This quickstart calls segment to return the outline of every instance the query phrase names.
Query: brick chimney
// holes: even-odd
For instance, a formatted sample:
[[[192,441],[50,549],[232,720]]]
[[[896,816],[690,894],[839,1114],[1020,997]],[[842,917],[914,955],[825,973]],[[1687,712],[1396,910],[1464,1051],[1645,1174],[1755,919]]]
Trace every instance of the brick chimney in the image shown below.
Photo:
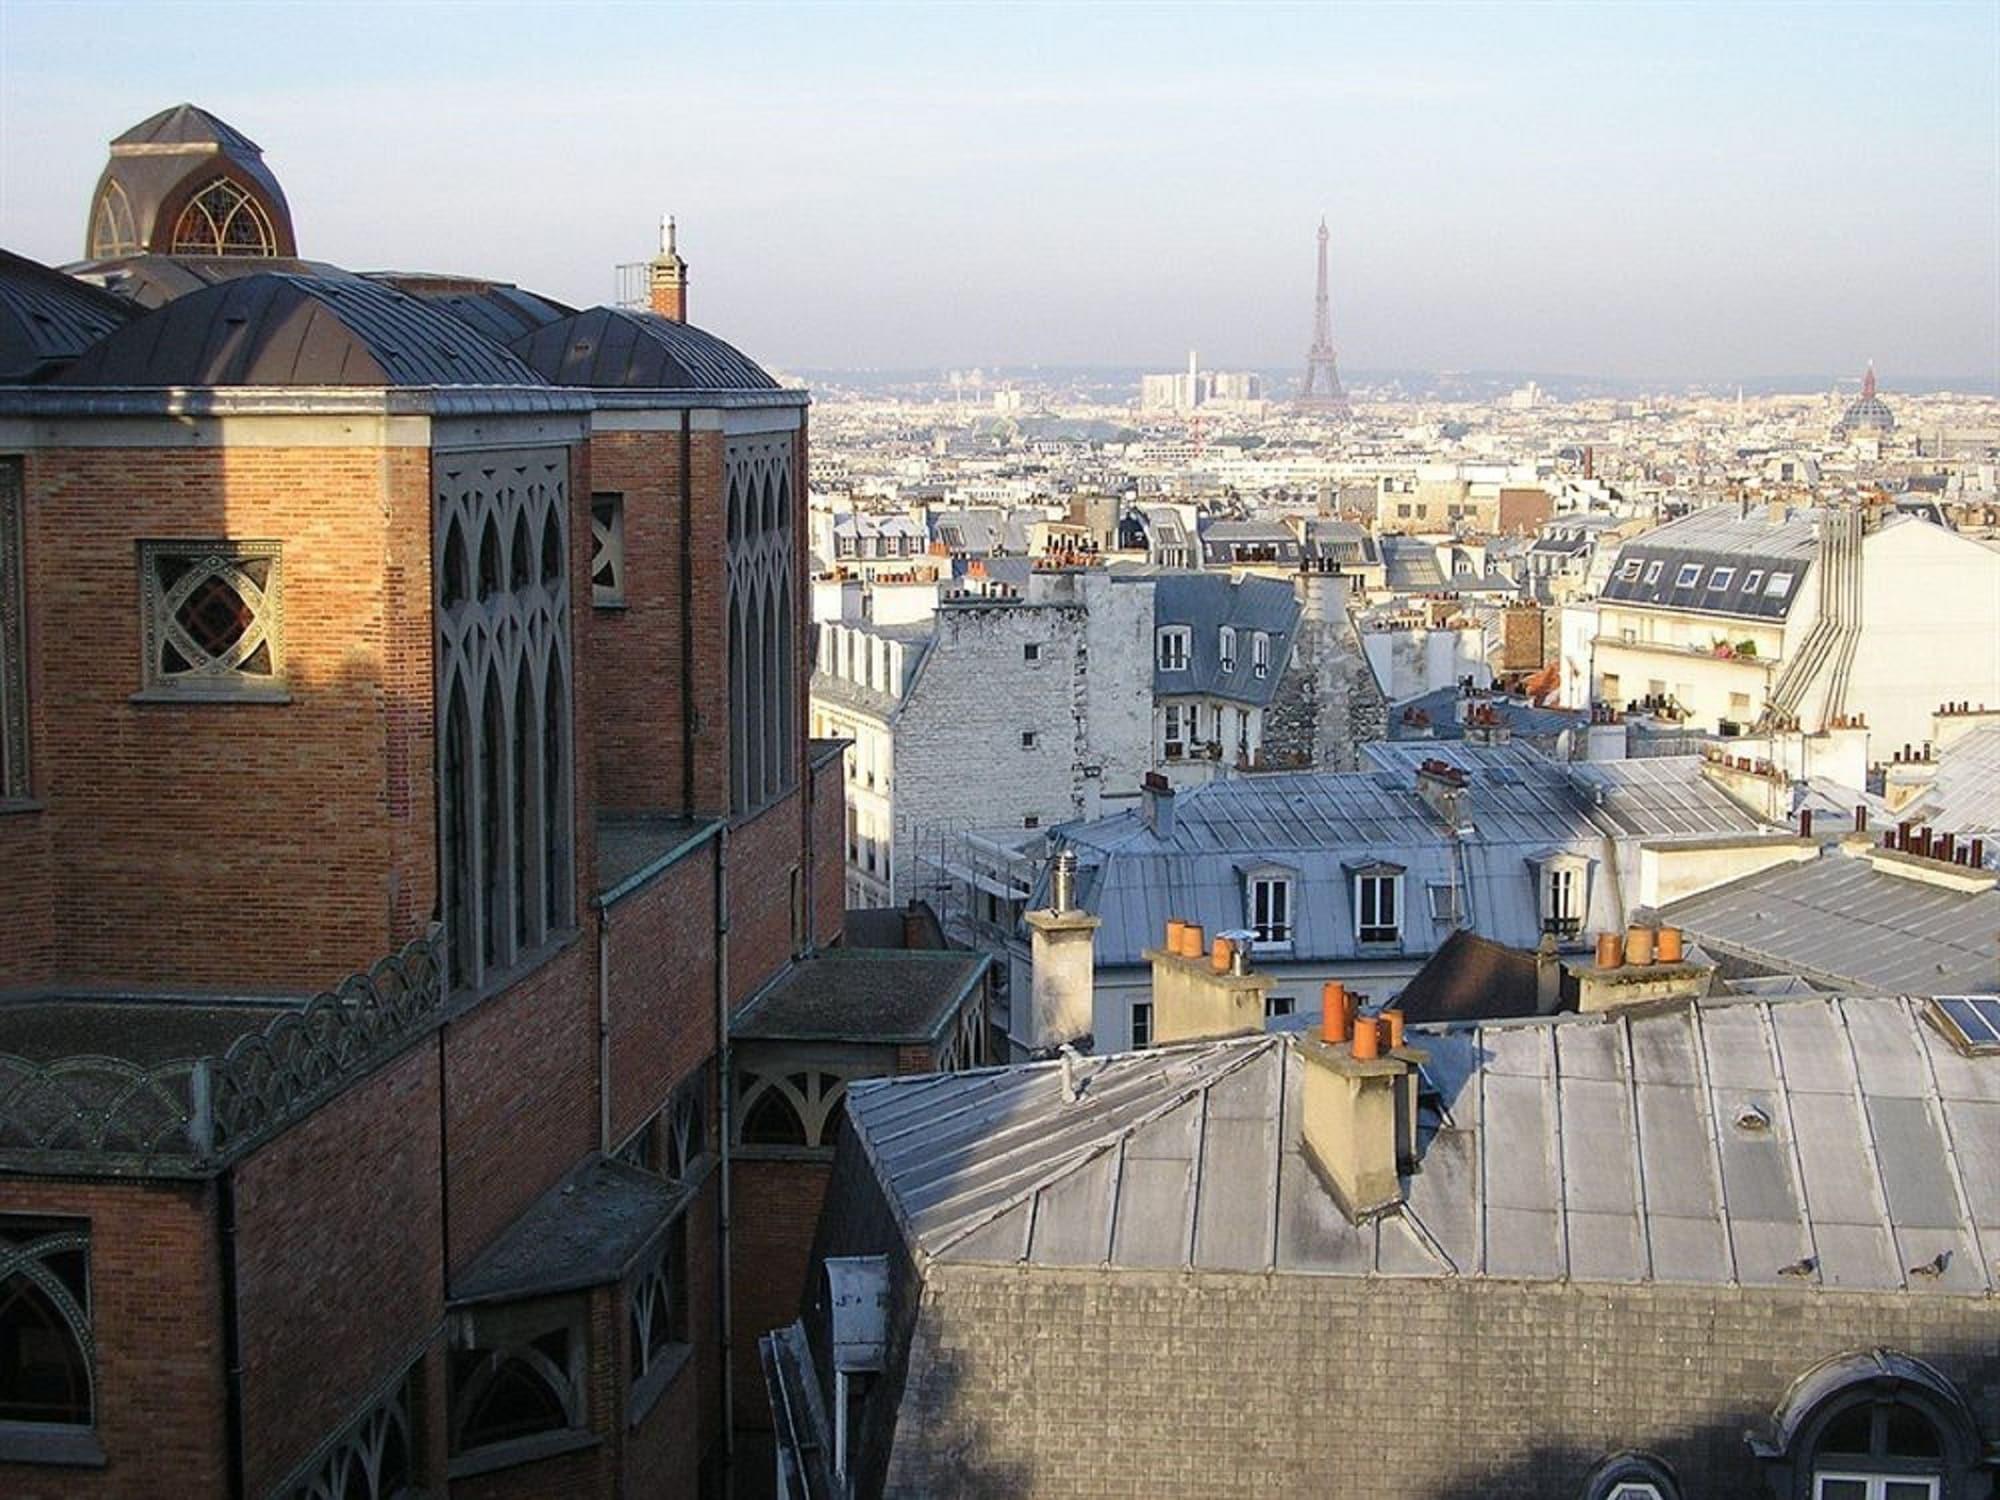
[[[1358,1222],[1396,1206],[1402,1199],[1401,1176],[1416,1166],[1418,1073],[1428,1054],[1402,1045],[1400,1012],[1386,1012],[1379,1016],[1350,1016],[1343,996],[1339,1004],[1328,1003],[1319,1037],[1299,1037],[1292,1040],[1302,1064],[1302,1110],[1301,1143],[1303,1154],[1350,1220]]]
[[[660,252],[649,262],[649,304],[651,312],[676,322],[687,322],[687,265],[676,249],[676,222],[670,215],[662,223]]]
[[[1076,856],[1070,849],[1057,854],[1051,877],[1050,907],[1026,913],[1031,945],[1030,1017],[1025,1042],[1032,1050],[1042,1050],[1089,1035],[1093,1031],[1095,939],[1101,920],[1075,906]]]
[[[1152,968],[1153,1040],[1159,1044],[1233,1036],[1264,1029],[1266,998],[1273,982],[1270,975],[1254,971],[1250,962],[1250,936],[1246,933],[1217,936],[1212,949],[1205,948],[1202,927],[1176,919],[1168,923],[1163,946],[1145,951]]]
[[[1142,782],[1142,802],[1141,815],[1144,826],[1162,840],[1170,840],[1175,834],[1175,789],[1163,774],[1149,771]]]

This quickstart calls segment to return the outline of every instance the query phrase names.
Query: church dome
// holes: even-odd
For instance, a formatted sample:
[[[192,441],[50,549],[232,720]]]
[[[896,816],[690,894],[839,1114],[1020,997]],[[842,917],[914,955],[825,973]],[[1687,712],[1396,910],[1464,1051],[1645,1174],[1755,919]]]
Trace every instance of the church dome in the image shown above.
[[[297,248],[286,197],[255,142],[222,120],[192,104],[181,104],[160,112],[115,138],[92,199],[84,253],[88,261],[106,261],[147,254],[193,257],[296,257]]]
[[[1876,378],[1871,364],[1864,377],[1860,395],[1848,405],[1835,430],[1838,435],[1846,436],[1864,433],[1888,434],[1894,430],[1895,420],[1889,407],[1877,394]]]

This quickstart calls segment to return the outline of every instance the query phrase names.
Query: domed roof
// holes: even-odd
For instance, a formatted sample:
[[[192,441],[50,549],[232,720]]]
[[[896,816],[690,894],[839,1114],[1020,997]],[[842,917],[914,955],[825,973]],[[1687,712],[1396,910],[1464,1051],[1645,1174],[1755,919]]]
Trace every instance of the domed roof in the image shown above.
[[[84,353],[134,315],[135,308],[115,296],[24,257],[0,249],[0,383],[26,382],[44,379]]]
[[[178,298],[108,336],[60,377],[61,384],[99,386],[538,386],[544,383],[508,351],[424,300],[361,278],[314,278],[280,272],[239,277]]]
[[[696,327],[653,314],[599,306],[553,322],[513,340],[509,346],[536,373],[552,384],[575,387],[720,391],[777,390],[778,382],[749,358],[719,338]]]
[[[1876,377],[1871,364],[1866,372],[1859,397],[1849,404],[1835,429],[1838,434],[1847,435],[1859,432],[1871,432],[1887,433],[1894,430],[1895,420],[1890,408],[1877,395]]]
[[[286,197],[255,142],[222,120],[190,103],[161,111],[115,138],[91,202],[84,257],[93,261],[143,254],[294,257],[298,251]]]

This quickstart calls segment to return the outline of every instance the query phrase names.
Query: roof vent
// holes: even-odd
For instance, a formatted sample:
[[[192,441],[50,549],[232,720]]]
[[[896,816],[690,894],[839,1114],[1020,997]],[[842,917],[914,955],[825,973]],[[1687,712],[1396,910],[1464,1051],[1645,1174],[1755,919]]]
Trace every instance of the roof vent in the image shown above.
[[[1757,1104],[1748,1104],[1738,1111],[1734,1121],[1736,1128],[1747,1133],[1767,1133],[1771,1126],[1771,1120],[1767,1111]]]

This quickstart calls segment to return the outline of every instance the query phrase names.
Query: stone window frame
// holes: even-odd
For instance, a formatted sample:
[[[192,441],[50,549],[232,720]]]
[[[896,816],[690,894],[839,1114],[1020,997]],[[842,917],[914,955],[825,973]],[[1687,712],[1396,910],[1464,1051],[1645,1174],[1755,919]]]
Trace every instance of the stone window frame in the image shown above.
[[[1679,1482],[1671,1468],[1655,1455],[1635,1450],[1628,1450],[1610,1456],[1591,1471],[1578,1494],[1580,1500],[1682,1500]]]
[[[591,558],[592,602],[595,608],[614,609],[626,606],[625,495],[621,492],[593,492],[591,500],[592,550]]]
[[[65,1328],[73,1341],[73,1352],[85,1375],[88,1422],[0,1420],[0,1462],[79,1466],[100,1466],[105,1459],[97,1436],[99,1375],[94,1329],[94,1278],[91,1267],[91,1226],[88,1220],[65,1216],[0,1214],[0,1288],[18,1276],[26,1279]],[[47,1263],[52,1256],[75,1253],[82,1254],[81,1293]]]
[[[475,1307],[454,1314],[452,1345],[447,1363],[447,1478],[457,1479],[533,1461],[597,1443],[597,1435],[591,1430],[588,1388],[591,1350],[589,1308],[585,1292],[571,1292],[516,1302]],[[476,1410],[476,1398],[485,1394],[503,1374],[539,1379],[561,1416],[562,1425],[467,1446],[465,1429]],[[542,1345],[559,1333],[563,1338],[560,1360]]]
[[[615,1160],[670,1181],[690,1183],[700,1180],[715,1154],[708,1068],[705,1063],[678,1083],[659,1108],[612,1153]]]
[[[137,541],[142,656],[140,686],[132,699],[142,702],[290,702],[286,665],[283,546],[279,541],[226,538],[148,538]],[[221,580],[253,613],[251,622],[226,650],[214,653],[195,639],[177,616],[194,592],[211,580]],[[190,567],[169,584],[161,580],[161,564],[170,559],[187,559]],[[168,671],[161,654],[170,648],[190,664],[186,671]],[[247,672],[242,667],[262,651],[269,665],[269,672]],[[244,565],[262,564],[265,576],[261,585]]]
[[[624,1291],[628,1427],[638,1427],[693,1356],[687,1216],[685,1205],[673,1215],[647,1256],[629,1278]]]
[[[829,1158],[833,1151],[840,1121],[844,1117],[847,1086],[854,1078],[868,1076],[869,1069],[789,1054],[772,1058],[762,1066],[746,1066],[739,1071],[730,1124],[733,1154],[748,1156]],[[745,1128],[755,1115],[779,1107],[788,1112],[784,1117],[797,1127],[797,1139],[755,1141],[747,1138]]]
[[[727,584],[725,607],[728,677],[730,806],[738,819],[757,813],[794,790],[798,773],[796,623],[798,613],[795,481],[796,450],[791,432],[730,438],[723,453]]]
[[[167,253],[178,256],[273,258],[278,254],[278,239],[272,216],[257,194],[227,174],[219,174],[192,193],[176,218]],[[255,240],[232,240],[233,229],[246,215]],[[214,233],[191,239],[188,232],[197,214]]]
[[[27,652],[23,466],[20,457],[0,458],[0,804],[29,799],[31,792],[27,687]]]
[[[1823,1479],[1937,1481],[1936,1495],[1957,1495],[1988,1469],[1987,1450],[1976,1416],[1957,1386],[1926,1362],[1893,1349],[1877,1348],[1832,1356],[1797,1378],[1766,1428],[1745,1436],[1771,1494],[1790,1500],[1820,1500]],[[1921,1456],[1897,1456],[1889,1421],[1897,1413],[1912,1416],[1927,1428],[1933,1451]],[[1828,1447],[1830,1435],[1863,1409],[1870,1414],[1869,1453]]]
[[[420,1482],[427,1460],[420,1438],[418,1413],[421,1409],[420,1362],[403,1369],[359,1415],[273,1492],[275,1500],[409,1500],[423,1492]],[[403,1457],[401,1483],[395,1483],[395,1470],[388,1467],[399,1440]],[[358,1469],[362,1489],[352,1487]]]

